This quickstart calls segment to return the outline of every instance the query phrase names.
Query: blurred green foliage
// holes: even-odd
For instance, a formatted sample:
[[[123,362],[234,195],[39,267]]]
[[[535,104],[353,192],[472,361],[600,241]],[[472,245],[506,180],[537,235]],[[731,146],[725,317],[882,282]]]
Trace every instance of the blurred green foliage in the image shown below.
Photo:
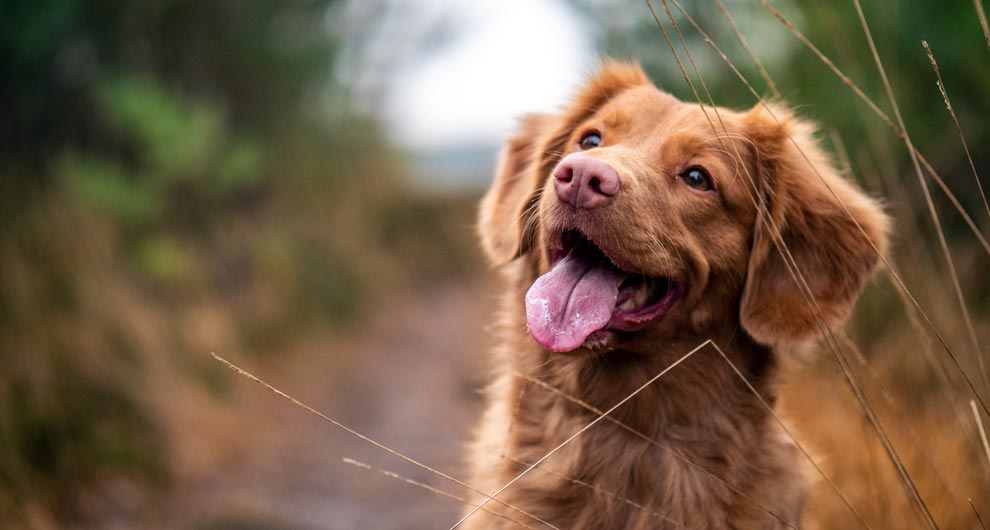
[[[371,117],[353,115],[332,72],[339,43],[328,21],[340,7],[335,0],[276,0],[226,1],[13,0],[0,9],[0,156],[0,392],[0,521],[27,521],[29,514],[48,513],[56,523],[90,516],[87,500],[121,477],[137,485],[167,484],[169,440],[162,402],[146,390],[175,376],[183,396],[223,396],[214,367],[203,360],[213,348],[260,355],[278,350],[287,337],[306,328],[350,322],[375,289],[387,289],[397,265],[388,258],[410,223],[385,235],[376,214],[403,200],[395,186],[400,162]],[[187,316],[197,311],[215,320],[201,324]]]
[[[130,395],[100,380],[85,376],[66,351],[64,356],[52,359],[50,379],[45,388],[31,387],[22,380],[14,380],[6,393],[0,421],[0,454],[4,463],[3,489],[17,501],[40,501],[50,505],[57,515],[71,517],[79,494],[109,475],[120,474],[158,481],[165,477],[166,471],[161,455],[163,445],[160,430],[146,412],[140,409]]]

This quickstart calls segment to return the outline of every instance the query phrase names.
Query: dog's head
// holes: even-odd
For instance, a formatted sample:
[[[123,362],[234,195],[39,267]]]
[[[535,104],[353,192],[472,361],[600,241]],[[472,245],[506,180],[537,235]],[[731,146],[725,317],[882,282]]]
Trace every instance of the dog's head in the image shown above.
[[[720,321],[738,322],[755,341],[772,347],[817,338],[825,326],[835,326],[845,318],[885,248],[888,220],[874,202],[838,175],[812,136],[813,128],[782,107],[759,105],[744,113],[683,102],[655,88],[637,66],[606,63],[561,114],[524,117],[517,135],[508,140],[492,187],[483,200],[480,215],[481,243],[495,264],[525,257],[539,274],[525,298],[531,335],[548,350],[571,351],[583,346],[594,351],[691,331],[701,334]]]

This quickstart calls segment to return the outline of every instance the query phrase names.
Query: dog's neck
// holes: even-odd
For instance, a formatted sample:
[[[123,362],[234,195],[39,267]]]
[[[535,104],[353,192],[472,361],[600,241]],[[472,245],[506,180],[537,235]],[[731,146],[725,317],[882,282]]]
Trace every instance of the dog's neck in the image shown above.
[[[718,422],[730,416],[733,423],[741,420],[762,421],[768,413],[752,390],[756,390],[770,405],[774,402],[769,383],[773,357],[768,349],[754,343],[740,331],[735,334],[728,332],[698,336],[690,334],[671,340],[660,339],[637,350],[621,348],[600,354],[553,354],[534,345],[519,362],[518,370],[542,381],[560,392],[550,391],[555,402],[590,421],[596,415],[594,411],[606,411],[628,398],[627,402],[610,412],[609,417],[652,437],[665,435],[670,430],[696,429],[710,433],[710,422]],[[657,379],[641,390],[635,391],[659,375]]]

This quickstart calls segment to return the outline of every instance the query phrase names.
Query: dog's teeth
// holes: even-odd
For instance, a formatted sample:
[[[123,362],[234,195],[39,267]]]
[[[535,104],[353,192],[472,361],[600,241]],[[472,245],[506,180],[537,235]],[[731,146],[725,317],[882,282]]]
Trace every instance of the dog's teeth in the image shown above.
[[[626,300],[617,306],[617,309],[625,311],[629,311],[643,306],[648,301],[651,290],[649,285],[647,282],[643,282],[630,294]]]
[[[647,299],[648,299],[650,290],[648,285],[645,281],[636,291],[634,295],[631,299],[634,303],[635,306],[641,306],[646,303]]]

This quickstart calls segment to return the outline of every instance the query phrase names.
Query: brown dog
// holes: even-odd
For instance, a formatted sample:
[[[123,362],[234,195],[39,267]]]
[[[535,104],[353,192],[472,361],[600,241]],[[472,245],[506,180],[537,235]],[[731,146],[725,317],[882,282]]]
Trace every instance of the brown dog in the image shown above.
[[[608,410],[690,350],[711,338],[762,396],[772,403],[775,367],[784,347],[814,339],[844,321],[885,247],[888,220],[874,202],[838,175],[812,137],[813,128],[780,106],[762,106],[743,113],[682,102],[654,87],[637,66],[606,63],[560,115],[528,115],[507,144],[493,185],[481,204],[480,229],[484,250],[509,281],[501,310],[495,381],[488,389],[486,410],[471,457],[474,485],[491,494],[599,416],[593,410]],[[496,500],[464,522],[463,528],[549,527],[538,518],[560,529],[733,528],[774,529],[800,525],[804,485],[797,451],[754,394],[712,347],[705,347],[500,493]],[[558,391],[527,381],[520,373],[541,380]]]

